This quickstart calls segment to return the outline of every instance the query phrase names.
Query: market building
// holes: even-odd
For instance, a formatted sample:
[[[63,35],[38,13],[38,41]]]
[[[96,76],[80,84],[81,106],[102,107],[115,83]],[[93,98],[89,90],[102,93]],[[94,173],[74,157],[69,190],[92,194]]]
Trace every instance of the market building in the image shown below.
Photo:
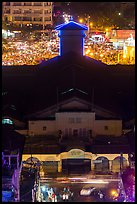
[[[17,132],[26,136],[26,141],[24,150],[22,160],[28,162],[32,160],[41,163],[41,175],[45,175],[48,172],[61,172],[66,173],[79,172],[83,173],[92,171],[111,172],[109,171],[117,172],[129,165],[128,156],[131,151],[127,136],[133,129],[134,125],[134,65],[118,65],[110,66],[88,57],[84,55],[83,47],[86,27],[73,21],[55,27],[59,31],[60,42],[60,55],[49,60],[33,66],[11,66],[7,67],[3,66],[3,118],[13,118]],[[129,129],[126,128],[125,123],[132,120],[133,121]]]

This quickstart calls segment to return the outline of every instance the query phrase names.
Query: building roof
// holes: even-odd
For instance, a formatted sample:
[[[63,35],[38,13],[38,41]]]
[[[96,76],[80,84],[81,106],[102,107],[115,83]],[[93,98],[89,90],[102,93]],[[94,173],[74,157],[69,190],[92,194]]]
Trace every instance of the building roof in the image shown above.
[[[85,99],[90,102],[92,101],[92,91],[94,88],[94,104],[101,107],[114,112],[121,115],[122,118],[129,119],[134,117],[134,105],[135,65],[120,65],[110,66],[86,56],[81,56],[77,53],[73,52],[69,52],[62,56],[58,56],[34,66],[25,66],[3,67],[2,72],[2,82],[3,92],[7,92],[7,94],[3,96],[3,106],[8,104],[12,104],[16,106],[17,110],[24,119],[26,115],[40,111],[57,103],[57,89],[59,94],[59,101],[79,95],[80,98]],[[66,94],[62,95],[60,93],[68,90],[73,88],[78,89],[84,92],[88,93],[88,95],[78,92],[70,92]]]
[[[56,26],[55,30],[88,30],[87,26],[77,23],[73,21],[69,21],[68,23],[64,23],[60,25]]]

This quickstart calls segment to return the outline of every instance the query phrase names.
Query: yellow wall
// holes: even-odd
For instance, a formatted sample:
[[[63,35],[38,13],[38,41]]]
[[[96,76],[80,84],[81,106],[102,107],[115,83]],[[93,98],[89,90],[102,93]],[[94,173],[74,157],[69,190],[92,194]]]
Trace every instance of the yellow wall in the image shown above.
[[[90,152],[84,152],[83,150],[77,149],[72,149],[68,152],[63,152],[59,154],[32,154],[32,157],[34,157],[38,159],[42,162],[43,161],[58,161],[58,172],[61,172],[62,170],[62,159],[75,158],[82,158],[91,159],[91,170],[95,169],[94,168],[94,166],[93,161],[97,159],[99,157],[106,157],[109,161],[110,170],[115,171],[113,172],[119,171],[119,164],[117,164],[117,162],[115,167],[113,166],[112,168],[113,160],[117,157],[121,155],[119,154],[93,154]],[[22,160],[25,161],[29,158],[30,158],[30,154],[23,154]],[[129,165],[128,158],[128,154],[123,154],[123,156],[126,160],[126,163],[123,164],[128,165]],[[41,168],[41,171],[44,171],[44,169]]]

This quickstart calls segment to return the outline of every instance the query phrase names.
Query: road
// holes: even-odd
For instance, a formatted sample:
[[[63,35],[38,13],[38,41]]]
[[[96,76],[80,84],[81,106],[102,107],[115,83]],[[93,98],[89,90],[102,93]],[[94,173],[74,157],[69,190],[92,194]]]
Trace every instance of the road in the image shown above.
[[[57,202],[63,202],[63,200],[61,196],[59,196],[63,194],[63,189],[67,187],[69,187],[70,190],[73,194],[69,201],[76,202],[107,202],[112,201],[114,202],[110,196],[109,197],[107,196],[111,194],[111,190],[112,191],[116,192],[118,188],[118,182],[115,178],[114,180],[108,179],[109,180],[103,179],[86,179],[85,181],[85,178],[80,179],[76,178],[77,179],[71,178],[70,180],[67,178],[60,179],[57,181],[54,179],[51,178],[47,180],[42,179],[40,183],[41,189],[44,187],[49,188],[47,189],[53,188],[54,191],[57,196]],[[90,188],[94,187],[96,189],[89,195],[80,195],[80,191],[81,191],[83,187],[86,188]],[[103,193],[103,198],[100,198],[99,191]],[[43,194],[42,190],[41,191]]]

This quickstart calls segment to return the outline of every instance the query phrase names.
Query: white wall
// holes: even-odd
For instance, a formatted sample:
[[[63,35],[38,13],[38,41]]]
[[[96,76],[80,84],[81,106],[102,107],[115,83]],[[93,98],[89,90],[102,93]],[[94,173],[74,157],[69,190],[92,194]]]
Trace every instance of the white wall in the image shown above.
[[[29,134],[31,135],[35,134],[33,135],[38,135],[51,134],[55,134],[56,130],[56,126],[55,125],[56,121],[44,120],[39,120],[35,121],[30,121],[28,122],[29,126]],[[46,127],[46,130],[43,130],[43,127]]]
[[[75,112],[64,112],[60,113],[56,113],[56,120],[43,120],[33,121],[29,121],[29,134],[32,135],[36,135],[53,134],[57,134],[58,130],[62,130],[62,133],[65,134],[71,130],[73,134],[73,130],[76,130],[81,131],[79,130],[85,131],[92,130],[93,136],[98,135],[111,135],[120,136],[122,133],[122,121],[120,120],[95,120],[95,113]],[[46,130],[43,130],[43,127],[46,127]],[[105,125],[106,127],[108,129],[105,129]]]
[[[56,113],[56,127],[58,130],[62,130],[64,132],[66,128],[69,129],[69,128],[73,130],[72,131],[75,129],[80,129],[85,128],[86,130],[93,129],[94,125],[95,115],[95,113],[76,112],[65,112],[61,113]]]
[[[111,135],[120,136],[122,133],[122,120],[96,120],[94,124],[94,128],[95,134],[104,135]],[[107,128],[109,129],[105,129],[105,126],[109,127]]]

